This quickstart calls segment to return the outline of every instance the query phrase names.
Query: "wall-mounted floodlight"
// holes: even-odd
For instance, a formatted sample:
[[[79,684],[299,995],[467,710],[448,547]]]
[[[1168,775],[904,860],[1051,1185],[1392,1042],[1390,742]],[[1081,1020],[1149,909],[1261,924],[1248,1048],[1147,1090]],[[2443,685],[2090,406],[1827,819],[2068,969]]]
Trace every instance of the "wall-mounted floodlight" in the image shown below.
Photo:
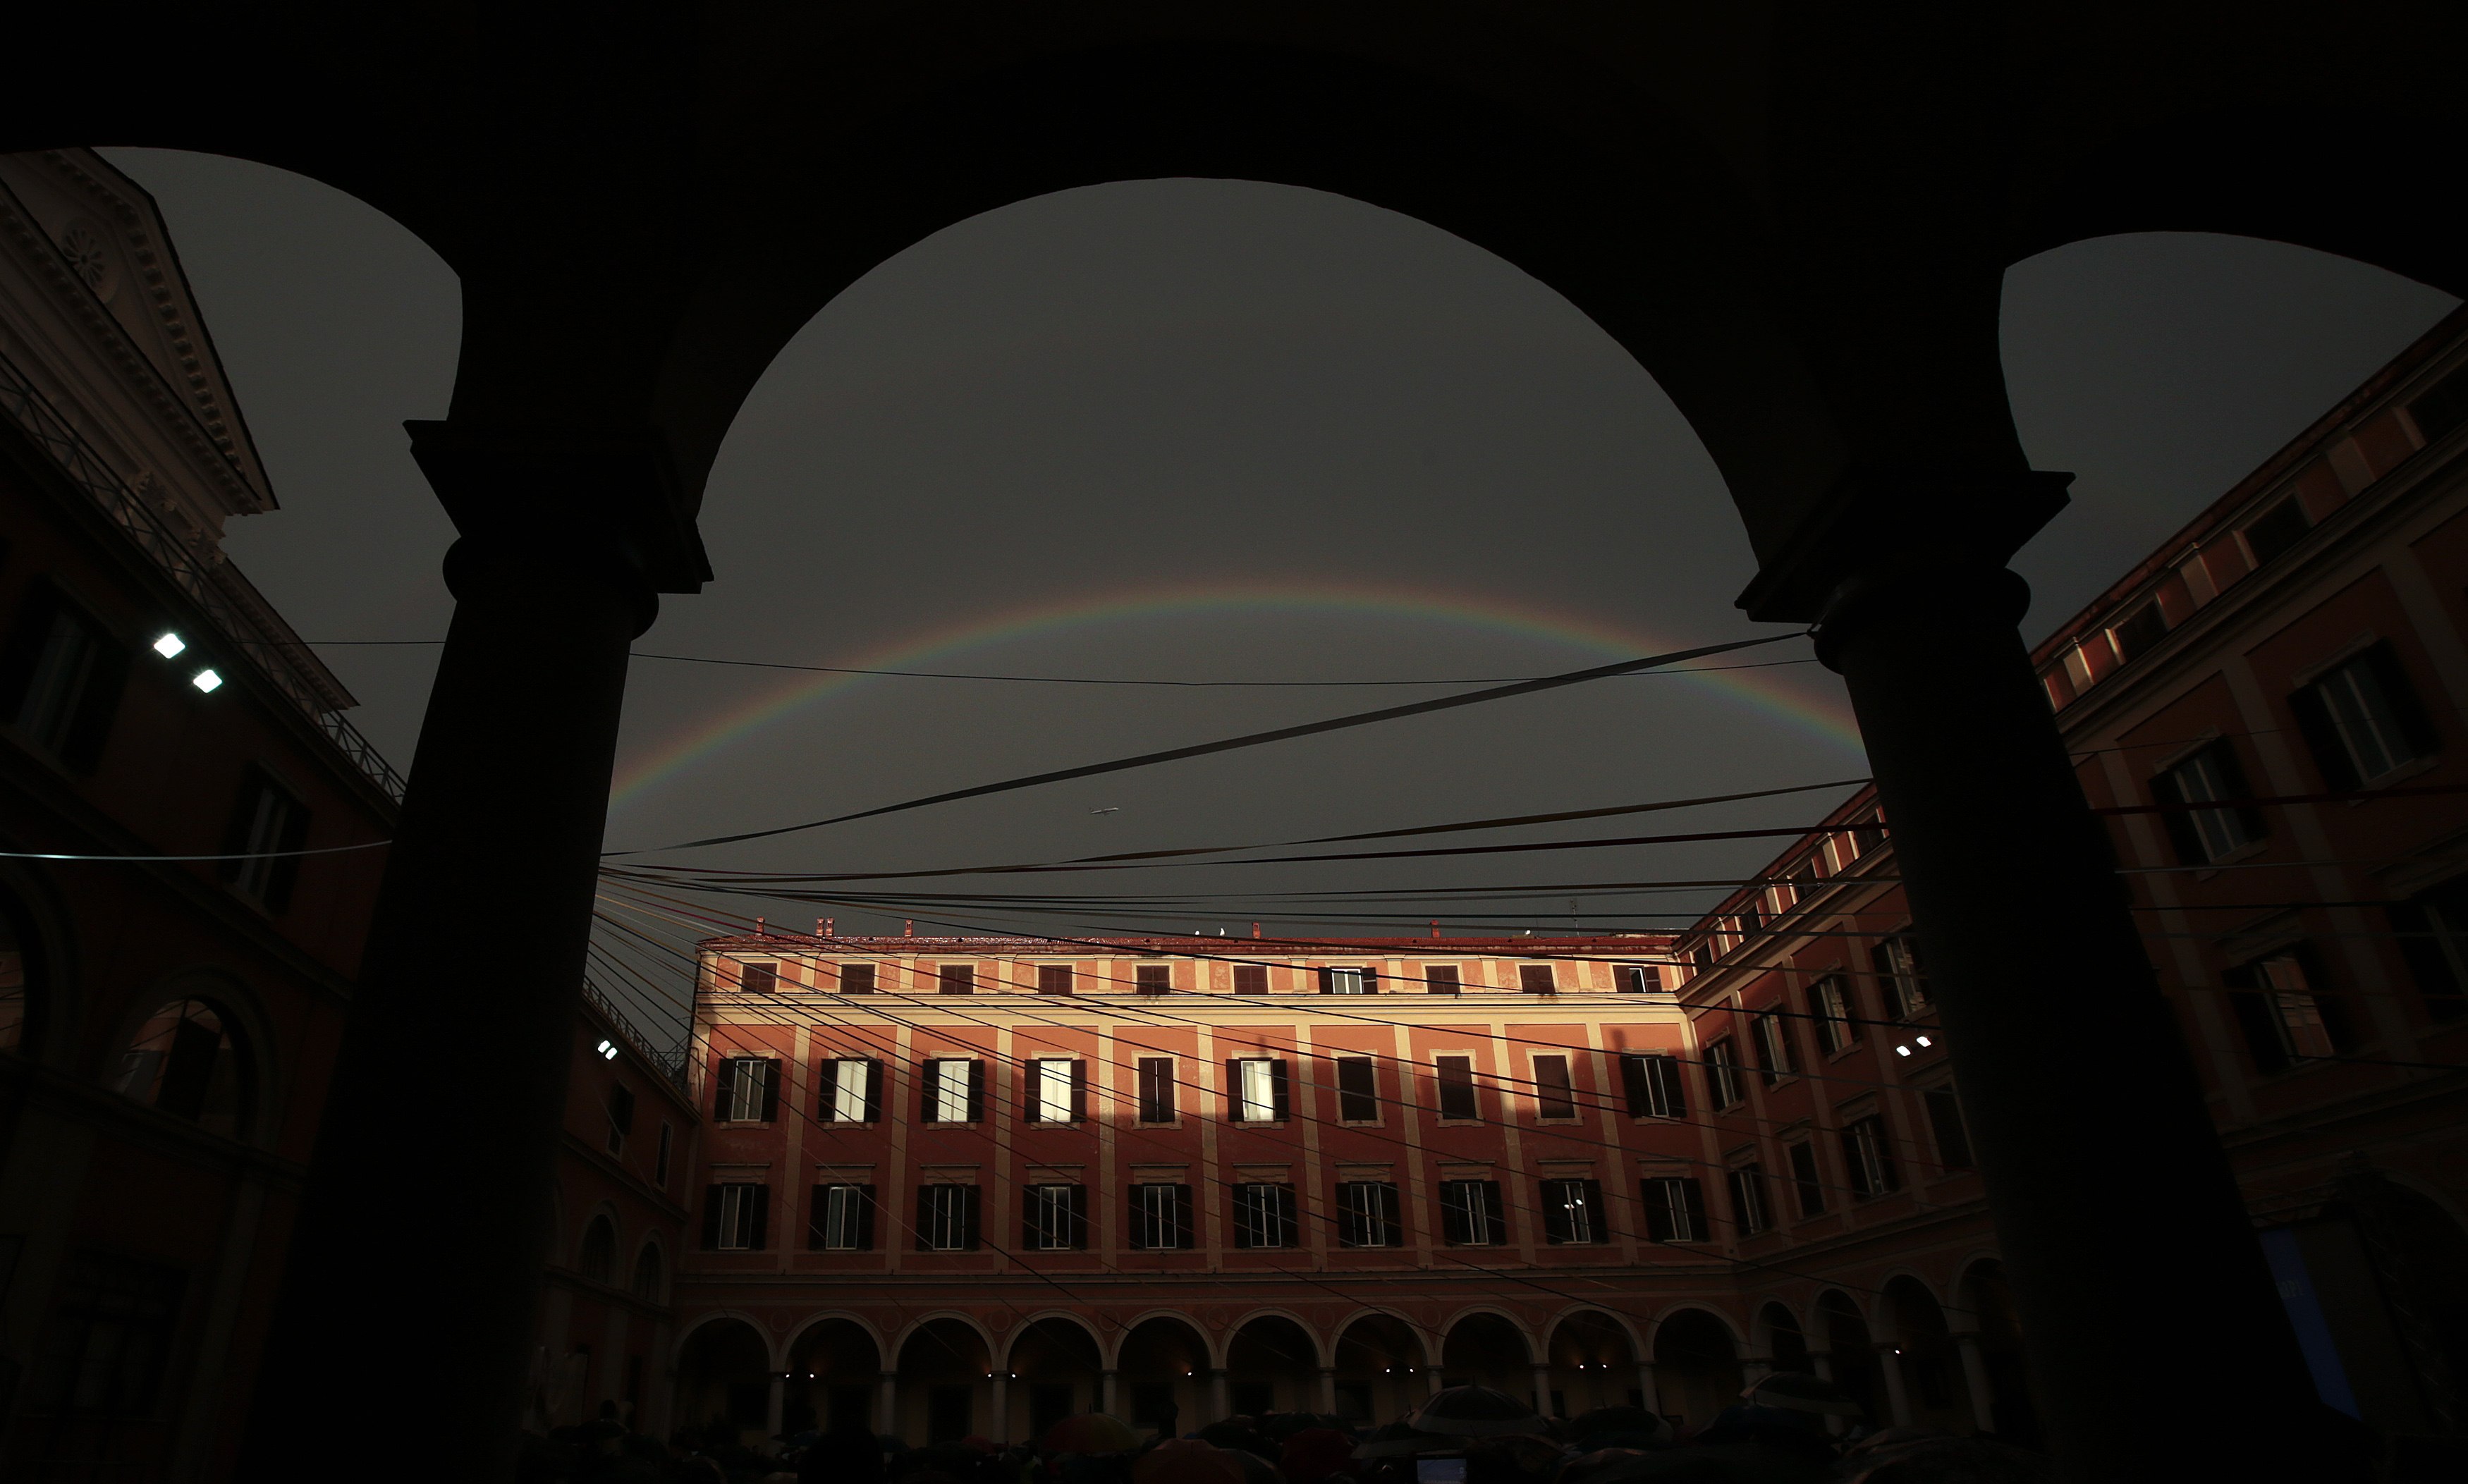
[[[1900,1044],[1895,1047],[1897,1055],[1907,1058],[1911,1055],[1910,1047],[1907,1044]]]
[[[224,683],[223,678],[214,670],[210,668],[198,671],[192,678],[192,683],[199,692],[209,694],[220,688]]]
[[[155,640],[150,648],[166,660],[174,658],[186,651],[188,645],[177,632],[166,631]]]
[[[1915,1038],[1916,1044],[1922,1047],[1930,1047],[1932,1043],[1930,1038],[1923,1035]]]
[[[619,1056],[619,1048],[611,1039],[604,1039],[597,1043],[596,1051],[606,1060],[613,1061]]]

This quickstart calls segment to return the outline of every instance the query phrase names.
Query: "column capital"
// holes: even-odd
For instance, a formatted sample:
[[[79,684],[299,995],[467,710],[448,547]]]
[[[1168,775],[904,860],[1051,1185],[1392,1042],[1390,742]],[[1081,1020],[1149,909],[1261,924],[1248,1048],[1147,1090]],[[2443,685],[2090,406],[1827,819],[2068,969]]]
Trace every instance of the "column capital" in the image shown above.
[[[1758,574],[1736,603],[1757,622],[1817,622],[1826,614],[1838,590],[1866,573],[1923,558],[1949,564],[1999,568],[2068,503],[2071,473],[2024,469],[1950,468],[1866,464],[1850,467],[1797,522],[1781,547],[1766,555]]]
[[[527,562],[626,574],[651,593],[693,593],[713,577],[686,492],[663,444],[650,430],[543,431],[467,427],[450,422],[406,422],[412,454],[463,537],[456,548],[514,554]]]

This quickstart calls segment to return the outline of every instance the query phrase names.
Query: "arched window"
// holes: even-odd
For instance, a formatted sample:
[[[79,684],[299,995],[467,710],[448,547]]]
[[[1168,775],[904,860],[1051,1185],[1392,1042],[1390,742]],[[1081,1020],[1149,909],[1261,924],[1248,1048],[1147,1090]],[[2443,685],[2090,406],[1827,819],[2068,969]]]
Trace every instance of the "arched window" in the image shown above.
[[[158,1109],[195,1122],[211,1131],[237,1136],[243,1121],[246,1073],[242,1051],[225,1016],[203,1000],[184,999],[164,1006],[142,1026],[124,1057],[115,1090]]]
[[[612,1281],[616,1248],[616,1233],[613,1225],[606,1216],[595,1216],[586,1228],[581,1244],[578,1267],[583,1276],[595,1282],[606,1283]]]
[[[635,1296],[648,1302],[659,1302],[661,1294],[662,1275],[662,1262],[659,1249],[655,1244],[647,1243],[640,1253],[634,1269],[632,1290]]]

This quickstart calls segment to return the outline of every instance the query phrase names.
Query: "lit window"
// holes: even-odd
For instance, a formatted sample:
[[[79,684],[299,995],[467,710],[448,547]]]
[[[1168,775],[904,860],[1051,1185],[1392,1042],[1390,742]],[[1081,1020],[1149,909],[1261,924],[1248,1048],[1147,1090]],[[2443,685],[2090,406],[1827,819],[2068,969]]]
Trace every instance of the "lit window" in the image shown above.
[[[955,1124],[976,1122],[978,1103],[982,1096],[982,1063],[971,1060],[937,1059],[926,1062],[924,1092],[925,1123]]]
[[[859,1124],[872,1122],[880,1117],[881,1063],[867,1059],[825,1059],[818,1065],[817,1107],[821,1120],[828,1123]]]
[[[1074,1061],[1058,1059],[1038,1059],[1028,1062],[1029,1080],[1028,1117],[1031,1122],[1052,1124],[1069,1123],[1075,1120],[1080,1082],[1079,1065]]]

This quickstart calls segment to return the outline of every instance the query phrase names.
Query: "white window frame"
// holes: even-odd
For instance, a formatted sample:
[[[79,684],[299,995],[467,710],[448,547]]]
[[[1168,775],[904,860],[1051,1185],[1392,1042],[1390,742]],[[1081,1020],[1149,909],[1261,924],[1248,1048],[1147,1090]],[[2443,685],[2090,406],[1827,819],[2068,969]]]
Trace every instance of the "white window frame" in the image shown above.
[[[832,1058],[834,1073],[833,1098],[823,1116],[825,1122],[854,1124],[866,1123],[866,1096],[869,1086],[869,1062],[860,1059]]]
[[[1360,995],[1368,993],[1366,985],[1367,972],[1364,966],[1329,966],[1325,970],[1329,979],[1330,992],[1335,994]]]
[[[2218,749],[2226,743],[2214,742],[2200,747],[2168,769],[2183,802],[2190,804],[2211,803],[2233,796],[2224,768],[2220,765]],[[2186,811],[2206,861],[2219,861],[2260,837],[2247,835],[2244,818],[2235,809],[2199,809]]]
[[[1383,1183],[1370,1181],[1344,1181],[1339,1184],[1341,1221],[1348,1222],[1355,1240],[1351,1244],[1362,1248],[1388,1248],[1402,1245],[1402,1233],[1392,1228],[1387,1221]]]
[[[929,1082],[927,1105],[929,1111],[927,1122],[934,1124],[965,1124],[969,1122],[970,1103],[969,1090],[971,1059],[935,1058],[927,1062]]]
[[[825,1187],[822,1227],[822,1249],[829,1251],[862,1251],[860,1244],[865,1201],[864,1187],[853,1184],[833,1184]]]
[[[1177,1249],[1182,1246],[1179,1214],[1178,1186],[1171,1183],[1141,1183],[1134,1186],[1143,1247],[1154,1250]]]
[[[971,1186],[953,1184],[929,1184],[926,1188],[928,1193],[925,1237],[930,1251],[963,1251],[967,1245],[967,1206]]]
[[[1731,1200],[1742,1237],[1760,1235],[1771,1229],[1771,1214],[1767,1206],[1764,1173],[1760,1164],[1753,1161],[1729,1168],[1728,1172]]]
[[[1029,1061],[1028,1067],[1031,1082],[1030,1121],[1040,1124],[1066,1124],[1072,1121],[1073,1093],[1074,1089],[1073,1062],[1069,1059],[1040,1058]]]
[[[1273,1123],[1276,1119],[1274,1090],[1276,1059],[1250,1058],[1236,1060],[1239,1085],[1236,1089],[1238,1117],[1236,1121],[1244,1123]]]
[[[1659,966],[1641,964],[1619,965],[1616,970],[1623,988],[1627,993],[1662,993],[1664,988]]]
[[[2370,784],[2391,775],[2416,760],[2388,699],[2367,667],[2367,655],[2362,653],[2331,669],[2313,682],[2338,737],[2360,781]],[[2369,765],[2369,755],[2381,758],[2381,766]]]
[[[759,1185],[754,1183],[724,1183],[720,1184],[719,1195],[720,1215],[719,1219],[716,1250],[730,1251],[753,1251],[752,1227]]]
[[[1246,1236],[1250,1249],[1280,1249],[1286,1246],[1283,1228],[1283,1187],[1273,1182],[1236,1182],[1234,1189],[1233,1215],[1237,1228]]]
[[[1026,1187],[1030,1228],[1034,1235],[1032,1250],[1050,1251],[1074,1250],[1071,1228],[1074,1186],[1060,1184],[1036,1184]]]
[[[725,1084],[729,1095],[726,1114],[719,1121],[738,1123],[761,1122],[765,1096],[769,1076],[768,1059],[750,1057],[726,1058],[723,1063],[731,1066],[763,1068],[759,1076],[747,1076],[742,1070],[729,1073]]]
[[[1564,1215],[1565,1241],[1568,1244],[1595,1244],[1594,1212],[1587,1200],[1586,1180],[1559,1177],[1548,1182],[1554,1188],[1550,1197],[1559,1202]]]

